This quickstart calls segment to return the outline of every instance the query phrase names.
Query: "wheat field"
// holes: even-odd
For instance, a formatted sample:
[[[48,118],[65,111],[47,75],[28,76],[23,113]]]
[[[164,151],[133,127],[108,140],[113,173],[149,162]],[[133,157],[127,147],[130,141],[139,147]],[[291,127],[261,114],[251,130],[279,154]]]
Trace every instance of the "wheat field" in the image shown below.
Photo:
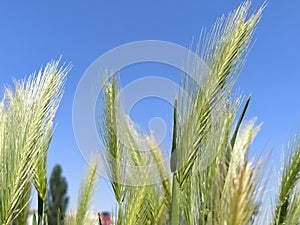
[[[240,95],[235,89],[235,83],[244,64],[252,41],[254,32],[260,20],[266,4],[251,14],[249,10],[251,2],[247,0],[227,16],[220,17],[209,32],[203,30],[196,52],[210,69],[209,73],[204,73],[196,62],[191,70],[197,81],[183,74],[180,82],[181,90],[174,102],[172,144],[169,163],[164,165],[164,156],[154,137],[139,130],[136,125],[124,111],[122,104],[116,97],[122,91],[118,75],[106,81],[106,86],[102,94],[103,102],[101,106],[98,124],[110,173],[111,187],[117,203],[113,216],[113,224],[118,225],[170,224],[203,225],[244,225],[248,224],[293,225],[300,224],[300,194],[299,185],[300,163],[300,146],[298,134],[286,145],[282,169],[279,173],[279,181],[272,200],[271,212],[267,212],[263,206],[265,199],[268,176],[277,176],[277,174],[265,172],[269,158],[260,155],[249,158],[249,150],[254,139],[261,127],[254,118],[246,122],[245,117],[251,98]],[[31,196],[34,192],[38,197],[37,213],[32,217],[32,224],[47,225],[47,152],[53,133],[53,119],[59,106],[70,65],[59,67],[60,60],[49,62],[43,69],[23,80],[14,82],[14,88],[6,87],[0,106],[0,225],[25,225],[29,214]],[[63,224],[72,225],[97,225],[97,219],[91,220],[88,214],[89,206],[98,180],[97,169],[99,165],[97,160],[93,160],[79,190],[77,211],[67,215]],[[150,161],[155,167],[138,172],[128,169],[128,164],[138,168],[145,167]],[[129,181],[140,180],[138,185],[124,184],[124,177]],[[153,183],[149,180],[154,178],[161,181]],[[147,148],[146,152],[140,150]]]

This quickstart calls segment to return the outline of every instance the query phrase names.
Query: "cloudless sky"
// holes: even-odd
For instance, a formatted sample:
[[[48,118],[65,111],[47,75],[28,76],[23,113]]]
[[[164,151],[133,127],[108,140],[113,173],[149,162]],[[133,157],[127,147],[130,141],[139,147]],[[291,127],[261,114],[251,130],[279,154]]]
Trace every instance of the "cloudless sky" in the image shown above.
[[[142,40],[161,40],[173,42],[189,48],[193,37],[196,41],[202,27],[210,27],[221,14],[226,14],[237,7],[242,2],[238,1],[173,1],[169,0],[161,1],[63,1],[53,0],[51,1],[0,1],[0,92],[3,93],[3,86],[7,84],[11,85],[12,77],[20,79],[36,71],[49,60],[63,56],[62,61],[73,64],[73,68],[68,77],[63,98],[55,120],[57,124],[48,156],[48,172],[50,173],[53,167],[57,163],[61,164],[69,185],[69,194],[71,198],[70,207],[75,205],[81,177],[87,166],[76,145],[72,128],[72,104],[76,87],[83,73],[96,58],[113,48],[125,43]],[[252,93],[252,101],[246,118],[257,116],[259,122],[263,122],[263,126],[252,148],[253,154],[273,150],[272,160],[277,164],[282,147],[300,126],[300,106],[299,102],[300,92],[300,56],[300,20],[299,16],[300,2],[296,0],[280,1],[270,0],[257,29],[254,36],[256,41],[249,55],[245,66],[240,75],[237,85],[245,95]],[[111,210],[114,206],[112,193],[106,181],[102,180],[99,184],[93,202],[94,210]],[[143,107],[136,106],[136,114],[133,110],[133,119],[144,122],[141,116],[146,120],[152,116],[171,113],[168,106],[158,107],[163,103],[154,101],[154,106],[162,111],[149,112]],[[151,69],[148,64],[148,71],[136,70],[135,74],[128,73],[127,82],[138,78],[140,74],[164,76],[157,66]],[[252,9],[258,8],[264,1],[258,0],[253,2]],[[170,122],[171,114],[168,114],[166,123]],[[164,70],[166,76],[171,73]]]

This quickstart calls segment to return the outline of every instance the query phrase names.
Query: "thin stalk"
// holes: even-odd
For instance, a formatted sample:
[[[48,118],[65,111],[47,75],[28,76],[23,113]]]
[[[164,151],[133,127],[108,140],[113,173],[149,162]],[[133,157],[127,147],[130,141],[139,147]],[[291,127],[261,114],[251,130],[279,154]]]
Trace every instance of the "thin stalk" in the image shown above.
[[[57,225],[60,225],[61,223],[61,215],[60,208],[58,208],[57,222]]]
[[[44,203],[43,199],[39,196],[39,193],[38,196],[38,225],[42,225],[43,215],[43,209]]]
[[[47,194],[45,194],[46,197],[45,198],[44,205],[43,210],[44,208],[44,212],[43,221],[44,225],[48,225],[48,214],[49,208]]]
[[[122,207],[122,203],[120,202],[118,202],[118,219],[116,224],[119,225],[121,225],[123,221],[122,219],[124,215],[122,213],[122,209],[123,211]]]
[[[172,190],[172,196],[171,207],[170,220],[172,225],[179,225],[179,191],[178,184],[176,178],[176,174],[173,175]]]

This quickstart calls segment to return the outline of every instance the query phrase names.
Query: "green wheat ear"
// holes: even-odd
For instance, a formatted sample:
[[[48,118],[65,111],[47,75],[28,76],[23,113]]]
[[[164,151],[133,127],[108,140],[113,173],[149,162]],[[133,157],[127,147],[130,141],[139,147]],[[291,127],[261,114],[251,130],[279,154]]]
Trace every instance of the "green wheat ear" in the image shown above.
[[[68,225],[74,225],[72,224],[81,225],[85,225],[90,223],[90,222],[87,217],[89,207],[98,179],[97,179],[98,157],[94,157],[93,161],[91,161],[89,169],[87,173],[82,179],[79,192],[78,198],[77,209],[74,215],[67,215],[66,217],[65,224]]]
[[[209,34],[203,35],[205,41],[200,41],[199,54],[211,69],[207,76],[207,71],[196,70],[202,65],[195,65],[193,77],[196,77],[196,81],[200,82],[200,86],[188,77],[184,78],[182,85],[184,92],[179,94],[178,103],[179,114],[182,118],[180,123],[177,127],[177,145],[180,150],[177,155],[180,171],[178,171],[178,179],[180,186],[184,185],[185,180],[191,172],[199,152],[199,148],[205,143],[210,131],[214,108],[218,106],[224,98],[232,93],[232,89],[247,54],[248,47],[251,42],[254,31],[263,11],[264,5],[254,14],[248,18],[248,13],[250,6],[250,1],[246,1],[236,10],[229,15],[227,19],[222,18],[218,20]],[[186,92],[191,99],[186,99]]]
[[[0,105],[0,150],[0,200],[0,217],[4,225],[8,225],[14,222],[19,222],[25,218],[27,214],[27,208],[30,198],[31,181],[34,180],[34,184],[39,195],[44,201],[46,190],[46,173],[45,169],[46,153],[52,135],[53,119],[61,99],[66,75],[70,69],[70,66],[58,68],[59,60],[48,63],[46,67],[37,73],[30,76],[25,80],[13,82],[15,86],[14,90],[7,87]],[[42,217],[42,210],[38,210],[41,212],[40,216]]]
[[[294,224],[295,218],[298,218],[297,225],[299,221],[300,213],[299,208],[297,204],[299,203],[299,187],[300,161],[300,145],[299,136],[296,136],[289,144],[287,147],[287,154],[284,162],[283,167],[281,178],[281,182],[279,188],[279,194],[277,204],[275,210],[274,223],[275,225],[286,224]],[[288,220],[291,223],[287,223]]]

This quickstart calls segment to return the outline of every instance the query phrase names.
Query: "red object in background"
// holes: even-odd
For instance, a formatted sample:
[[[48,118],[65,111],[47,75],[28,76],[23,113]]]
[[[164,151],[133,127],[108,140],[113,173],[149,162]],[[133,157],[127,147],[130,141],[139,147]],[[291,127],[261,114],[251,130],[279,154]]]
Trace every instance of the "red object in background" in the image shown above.
[[[100,216],[101,214],[101,221],[102,225],[110,225],[112,224],[111,217],[110,213],[108,212],[101,212]]]

